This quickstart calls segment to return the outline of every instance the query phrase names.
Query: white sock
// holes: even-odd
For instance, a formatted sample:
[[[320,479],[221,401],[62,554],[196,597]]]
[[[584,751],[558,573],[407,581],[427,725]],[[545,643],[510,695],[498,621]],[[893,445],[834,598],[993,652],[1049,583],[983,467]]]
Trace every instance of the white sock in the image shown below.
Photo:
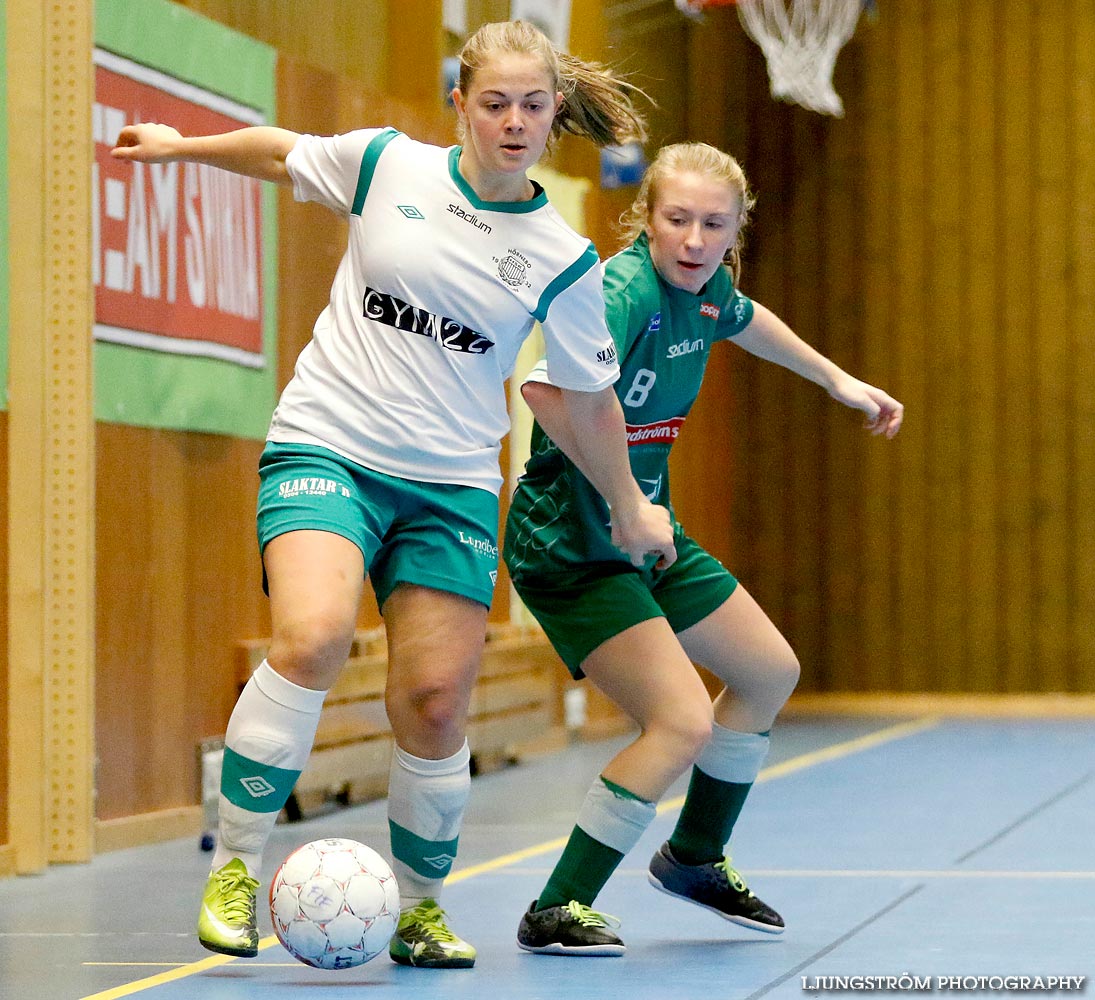
[[[402,909],[410,909],[426,898],[438,899],[445,878],[455,858],[462,819],[470,792],[470,751],[466,742],[462,748],[449,758],[438,760],[418,758],[397,746],[393,755],[389,785],[388,812],[394,870],[399,884]]]
[[[219,837],[212,863],[214,871],[234,857],[242,859],[253,877],[258,877],[264,848],[279,814],[310,754],[326,692],[301,687],[281,676],[264,660],[249,680],[235,706],[227,728],[219,805]]]

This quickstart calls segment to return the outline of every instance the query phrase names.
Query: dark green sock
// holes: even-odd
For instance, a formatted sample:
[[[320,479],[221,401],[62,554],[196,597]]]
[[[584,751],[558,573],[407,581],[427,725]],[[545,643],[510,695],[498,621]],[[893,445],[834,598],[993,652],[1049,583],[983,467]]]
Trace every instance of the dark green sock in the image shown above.
[[[686,865],[698,865],[722,859],[725,847],[753,783],[741,784],[717,780],[694,766],[685,800],[674,831],[669,840],[670,849],[677,860]]]
[[[580,827],[575,826],[562,855],[537,901],[536,910],[542,910],[551,906],[562,906],[574,900],[586,906],[590,906],[619,864],[624,855],[589,836]]]

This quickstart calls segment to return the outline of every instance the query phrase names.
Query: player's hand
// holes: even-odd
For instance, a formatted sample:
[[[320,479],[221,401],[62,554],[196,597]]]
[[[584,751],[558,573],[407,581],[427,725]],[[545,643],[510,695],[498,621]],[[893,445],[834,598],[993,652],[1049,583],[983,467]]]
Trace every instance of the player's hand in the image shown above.
[[[854,409],[858,409],[866,415],[865,427],[876,435],[882,434],[888,439],[893,438],[899,431],[903,421],[904,406],[882,390],[852,377],[848,376],[836,383],[831,391],[833,398]]]
[[[110,154],[116,159],[145,162],[168,162],[179,157],[179,146],[182,140],[181,134],[174,127],[153,123],[141,123],[124,127],[119,134],[116,145]]]
[[[656,569],[666,569],[677,559],[673,538],[673,529],[667,508],[643,499],[632,506],[612,509],[611,532],[611,541],[626,554],[633,565],[637,567],[643,566],[651,555],[657,555]]]

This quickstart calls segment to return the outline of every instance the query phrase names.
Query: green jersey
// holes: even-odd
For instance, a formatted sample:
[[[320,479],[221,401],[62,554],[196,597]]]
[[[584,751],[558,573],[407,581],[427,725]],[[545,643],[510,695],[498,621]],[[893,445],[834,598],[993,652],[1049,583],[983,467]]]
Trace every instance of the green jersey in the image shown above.
[[[607,321],[619,359],[621,374],[614,387],[625,414],[631,471],[647,498],[672,510],[669,497],[668,456],[701,386],[711,345],[741,332],[753,318],[753,302],[735,290],[728,271],[720,267],[698,295],[676,288],[663,281],[654,269],[645,236],[604,263],[603,274]],[[530,459],[516,489],[508,515],[504,556],[512,576],[574,570],[576,563],[621,562],[630,565],[626,555],[611,543],[608,506],[595,489],[539,426],[534,423]],[[549,382],[543,364],[528,375],[529,380]]]

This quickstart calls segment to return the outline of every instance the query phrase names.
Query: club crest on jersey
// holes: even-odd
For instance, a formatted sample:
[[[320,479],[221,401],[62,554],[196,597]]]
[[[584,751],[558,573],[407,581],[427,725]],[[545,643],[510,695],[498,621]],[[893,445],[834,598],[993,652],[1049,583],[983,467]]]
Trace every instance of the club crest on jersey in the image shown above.
[[[505,283],[515,288],[526,284],[526,274],[531,265],[530,261],[516,249],[510,248],[504,258],[492,258],[498,265],[498,275]]]
[[[659,332],[661,323],[661,313],[659,312],[653,315],[650,320],[646,332],[648,334],[655,334]]]
[[[714,303],[708,302],[703,302],[700,307],[700,315],[708,317],[716,320],[719,318],[721,310],[719,306]]]
[[[413,306],[387,293],[366,287],[363,299],[363,316],[405,333],[417,334],[434,340],[445,349],[459,353],[484,354],[494,346],[493,342],[483,335],[463,325],[459,321],[432,313],[425,309]]]

